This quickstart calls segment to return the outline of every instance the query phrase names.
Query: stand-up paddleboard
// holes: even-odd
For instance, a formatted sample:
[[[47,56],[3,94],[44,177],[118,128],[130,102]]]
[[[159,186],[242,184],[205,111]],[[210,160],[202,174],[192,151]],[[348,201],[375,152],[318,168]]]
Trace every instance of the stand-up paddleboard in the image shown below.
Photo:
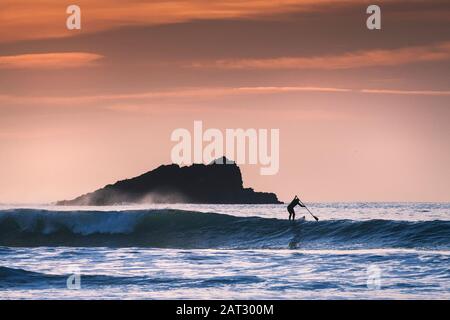
[[[306,220],[305,216],[301,216],[303,217],[293,220],[291,221],[293,222],[304,222]]]

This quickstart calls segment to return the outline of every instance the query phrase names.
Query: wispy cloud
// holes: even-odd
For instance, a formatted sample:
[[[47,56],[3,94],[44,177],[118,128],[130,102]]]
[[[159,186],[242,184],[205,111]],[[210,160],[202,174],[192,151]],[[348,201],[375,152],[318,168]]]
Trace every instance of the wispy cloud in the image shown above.
[[[141,109],[146,106],[165,104],[176,105],[185,102],[192,102],[201,101],[207,99],[216,99],[229,96],[259,95],[263,94],[270,95],[276,94],[303,93],[344,94],[344,93],[373,94],[406,95],[439,96],[450,96],[450,91],[442,90],[406,90],[384,89],[361,89],[353,88],[293,86],[267,86],[265,87],[233,87],[211,88],[196,88],[162,91],[151,91],[135,93],[87,95],[73,96],[28,96],[0,95],[0,105],[8,106],[15,105],[36,105],[60,107],[70,106],[71,107],[78,106],[97,107],[115,110],[123,110],[133,108]]]
[[[82,10],[83,25],[88,26],[81,32],[95,32],[124,26],[143,25],[157,25],[183,22],[195,20],[216,19],[251,19],[262,16],[271,16],[284,13],[315,10],[321,5],[332,4],[354,3],[358,0],[250,0],[246,1],[238,0],[179,0],[175,1],[165,0],[140,1],[110,0],[79,0],[75,2]],[[64,22],[66,17],[65,8],[60,0],[35,1],[25,0],[1,0],[0,5],[0,10],[2,21],[2,28],[0,28],[0,41],[13,41],[18,40],[72,36],[80,33],[66,30]]]
[[[154,101],[162,101],[166,102],[170,101],[179,102],[182,100],[187,100],[192,101],[198,99],[205,99],[236,95],[269,94],[279,94],[297,92],[341,93],[351,91],[351,89],[326,87],[319,87],[271,86],[269,87],[232,87],[210,88],[195,88],[161,91],[151,91],[135,93],[129,93],[69,96],[28,96],[0,95],[0,102],[6,102],[9,104],[36,104],[62,106],[66,105],[85,104],[90,105],[94,104],[111,105],[119,105],[130,102],[144,103]]]
[[[345,69],[369,67],[382,66],[391,66],[423,62],[430,62],[448,60],[450,59],[450,42],[442,42],[425,46],[419,46],[391,49],[380,49],[356,51],[337,55],[329,55],[305,57],[279,57],[263,59],[226,59],[214,61],[197,62],[190,65],[195,68],[245,69],[326,69],[330,70],[337,69]]]
[[[0,56],[0,69],[48,69],[71,68],[90,66],[95,65],[93,64],[104,56],[98,54],[82,52],[65,52],[63,53],[39,53],[27,54],[4,56]]]
[[[238,92],[247,93],[279,93],[300,92],[348,92],[352,89],[341,88],[325,87],[306,87],[284,86],[269,86],[267,87],[242,87],[234,89]]]
[[[363,93],[381,94],[385,94],[404,95],[416,95],[435,96],[450,96],[450,90],[436,91],[438,90],[398,90],[378,89],[364,89],[359,91]]]

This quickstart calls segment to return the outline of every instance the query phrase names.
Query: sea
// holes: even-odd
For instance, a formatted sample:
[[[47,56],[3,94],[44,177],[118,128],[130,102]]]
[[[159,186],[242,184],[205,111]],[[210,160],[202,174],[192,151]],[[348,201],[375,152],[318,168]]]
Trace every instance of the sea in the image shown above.
[[[61,207],[49,205],[0,205],[0,299],[311,299],[450,299],[450,203],[311,203],[307,206],[320,221],[315,221],[305,209],[296,207],[296,221],[289,221],[285,205],[208,205],[178,204],[93,207]]]

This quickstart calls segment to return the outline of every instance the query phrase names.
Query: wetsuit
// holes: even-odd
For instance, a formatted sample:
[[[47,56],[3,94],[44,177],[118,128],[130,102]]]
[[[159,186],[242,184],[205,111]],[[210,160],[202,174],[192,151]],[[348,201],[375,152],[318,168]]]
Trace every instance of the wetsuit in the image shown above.
[[[304,206],[300,201],[298,197],[295,197],[288,206],[287,209],[287,210],[289,213],[289,219],[290,221],[292,216],[292,220],[295,220],[295,213],[294,208],[296,205],[300,205],[301,207],[305,207]]]

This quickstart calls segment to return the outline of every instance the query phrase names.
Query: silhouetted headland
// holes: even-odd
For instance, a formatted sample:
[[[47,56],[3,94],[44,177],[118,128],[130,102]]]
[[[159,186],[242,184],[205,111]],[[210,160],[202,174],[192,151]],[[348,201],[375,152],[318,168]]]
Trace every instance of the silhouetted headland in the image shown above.
[[[181,167],[175,164],[161,166],[140,176],[120,181],[88,194],[83,195],[71,200],[58,201],[56,205],[111,205],[145,203],[177,203],[232,204],[274,204],[281,203],[275,193],[256,192],[251,188],[244,188],[240,168],[233,162],[225,164],[219,164],[214,162],[208,165],[200,164],[194,164],[190,166]],[[223,157],[223,161],[230,161]]]

